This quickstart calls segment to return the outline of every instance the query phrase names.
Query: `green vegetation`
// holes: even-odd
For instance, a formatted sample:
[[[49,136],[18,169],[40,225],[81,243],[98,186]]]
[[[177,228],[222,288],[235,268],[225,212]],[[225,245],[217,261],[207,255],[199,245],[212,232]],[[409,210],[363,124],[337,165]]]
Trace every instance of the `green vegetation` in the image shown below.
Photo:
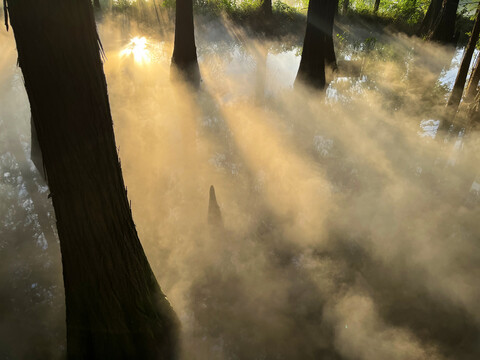
[[[273,17],[267,20],[260,10],[261,0],[194,0],[194,10],[196,14],[209,17],[227,16],[238,24],[256,31],[279,34],[295,33],[301,29],[305,23],[308,0],[295,1],[291,0],[287,3],[279,0],[272,1]],[[429,0],[381,0],[378,13],[374,13],[374,0],[350,0],[346,13],[342,12],[344,0],[339,1],[339,20],[344,19],[347,24],[353,22],[361,22],[377,27],[388,27],[392,30],[404,32],[411,35],[415,34],[426,12],[430,2]],[[170,14],[175,8],[175,0],[152,0],[148,1],[142,0],[114,0],[113,2],[103,3],[102,8],[110,8],[117,13],[126,13],[135,18],[139,18],[145,23],[158,21],[156,13]],[[468,40],[468,33],[472,27],[472,20],[477,2],[461,1],[458,13],[457,28],[459,35],[459,42],[463,44]]]

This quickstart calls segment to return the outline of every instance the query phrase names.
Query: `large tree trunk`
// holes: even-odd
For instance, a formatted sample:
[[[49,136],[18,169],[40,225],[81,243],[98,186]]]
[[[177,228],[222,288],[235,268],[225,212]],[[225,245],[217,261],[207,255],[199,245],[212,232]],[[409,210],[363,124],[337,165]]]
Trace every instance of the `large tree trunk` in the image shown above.
[[[307,24],[301,61],[296,80],[310,85],[319,89],[324,89],[326,85],[325,66],[330,66],[336,69],[336,61],[333,43],[333,30],[334,18],[338,4],[337,0],[311,0],[309,3],[307,18]]]
[[[176,0],[176,7],[175,30],[174,49],[172,59],[172,65],[180,74],[182,76],[194,86],[198,86],[200,82],[200,75],[196,51],[194,31],[193,10],[193,0]]]
[[[459,0],[443,0],[442,7],[440,13],[437,18],[432,30],[429,33],[427,37],[429,40],[436,41],[444,43],[452,43],[456,41],[455,31],[456,15],[459,3]]]
[[[8,0],[8,8],[18,50],[18,61],[22,70],[56,216],[61,248],[66,301],[67,351],[69,359],[176,359],[178,320],[155,279],[137,235],[127,197],[117,153],[104,73],[100,55],[99,41],[90,0]]]
[[[445,127],[449,125],[450,121],[454,119],[457,110],[461,100],[463,93],[472,57],[479,37],[480,31],[480,23],[479,19],[480,9],[477,9],[476,18],[472,32],[468,43],[465,49],[462,61],[453,87],[452,92],[447,103],[447,109],[446,113],[447,117],[444,123]]]
[[[431,2],[427,10],[427,11],[418,31],[418,35],[422,36],[431,32],[433,29],[437,19],[438,19],[442,6],[443,0],[431,0]]]

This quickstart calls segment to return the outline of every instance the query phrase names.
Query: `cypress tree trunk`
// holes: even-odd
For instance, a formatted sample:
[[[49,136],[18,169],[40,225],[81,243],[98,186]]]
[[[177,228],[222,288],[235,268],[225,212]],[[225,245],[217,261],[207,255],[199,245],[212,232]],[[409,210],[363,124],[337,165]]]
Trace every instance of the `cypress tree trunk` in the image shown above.
[[[176,6],[175,29],[174,49],[172,59],[172,66],[188,81],[194,86],[198,86],[200,82],[200,73],[197,58],[194,32],[193,9],[193,0],[176,0]]]
[[[349,0],[344,0],[342,6],[342,14],[345,15],[347,14],[349,7]]]
[[[90,0],[8,0],[8,9],[18,49],[18,61],[22,70],[56,216],[61,249],[66,302],[67,340],[68,359],[176,359],[178,321],[169,303],[160,289],[139,241],[128,202],[116,148],[106,86],[92,6]]]
[[[473,130],[478,130],[478,129],[480,125],[480,93],[477,93],[475,97],[473,102],[468,106],[467,113],[467,117],[469,122],[467,126],[468,130],[472,131]]]
[[[339,1],[331,0],[311,0],[309,3],[307,18],[307,24],[302,55],[299,69],[297,74],[296,83],[300,81],[319,89],[324,89],[326,85],[325,70],[326,65],[336,68],[336,61],[332,36],[333,30],[334,18]]]
[[[454,115],[456,112],[460,103],[465,85],[468,72],[473,54],[479,37],[480,31],[480,23],[479,18],[480,8],[477,9],[476,18],[472,32],[468,43],[465,49],[462,61],[454,84],[453,89],[448,101],[447,106],[447,115],[450,114]]]
[[[420,36],[427,34],[432,31],[437,19],[438,19],[442,6],[443,0],[432,0],[428,8],[417,34]]]
[[[473,71],[468,83],[466,92],[465,97],[465,101],[470,102],[474,99],[477,93],[478,83],[479,85],[480,79],[480,55],[478,55],[476,60]]]
[[[263,0],[261,6],[261,10],[263,14],[267,16],[271,16],[272,14],[272,0]]]
[[[377,13],[380,5],[380,0],[375,0],[374,9],[374,13]]]
[[[436,41],[444,43],[451,43],[455,42],[455,31],[456,15],[459,3],[459,0],[443,0],[442,7],[439,15],[432,29],[429,33],[427,37],[429,40]]]

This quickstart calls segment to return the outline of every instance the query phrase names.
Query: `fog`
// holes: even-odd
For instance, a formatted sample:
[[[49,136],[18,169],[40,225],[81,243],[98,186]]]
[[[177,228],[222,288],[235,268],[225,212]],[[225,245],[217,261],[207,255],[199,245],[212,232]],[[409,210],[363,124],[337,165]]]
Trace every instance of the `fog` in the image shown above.
[[[256,37],[224,19],[197,18],[196,33],[202,83],[198,92],[170,74],[170,59],[173,49],[172,26],[152,30],[122,16],[99,19],[98,29],[106,53],[105,68],[119,154],[139,236],[159,282],[182,322],[182,359],[340,359],[351,360],[410,359],[478,359],[480,355],[480,223],[478,168],[479,136],[473,130],[447,143],[435,138],[436,128],[455,75],[461,51],[362,25],[337,24],[336,48],[339,66],[325,94],[293,85],[300,59],[302,37],[297,34],[279,38]],[[60,254],[48,189],[29,159],[30,114],[11,32],[0,31],[0,298],[0,359],[62,358],[64,351],[64,304]],[[209,188],[213,184],[222,218],[208,221]]]

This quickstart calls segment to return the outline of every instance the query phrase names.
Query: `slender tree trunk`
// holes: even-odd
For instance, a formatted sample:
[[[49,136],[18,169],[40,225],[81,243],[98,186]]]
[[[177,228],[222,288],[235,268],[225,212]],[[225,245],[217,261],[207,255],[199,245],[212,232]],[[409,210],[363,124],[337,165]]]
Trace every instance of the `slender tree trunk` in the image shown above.
[[[61,248],[66,301],[67,351],[69,359],[175,359],[177,355],[177,341],[178,321],[171,307],[158,285],[138,238],[128,201],[117,153],[104,73],[100,55],[99,41],[90,0],[8,0],[8,9],[17,45],[19,63],[23,74],[55,212]]]
[[[468,130],[477,130],[480,126],[480,92],[478,92],[475,97],[474,101],[470,104],[469,105],[467,111],[467,117],[469,122],[467,126]]]
[[[342,6],[342,14],[345,15],[348,13],[349,5],[349,0],[344,0]]]
[[[261,10],[264,15],[268,16],[272,16],[272,0],[263,0],[261,6]]]
[[[443,0],[442,7],[439,15],[433,27],[427,37],[429,40],[436,41],[444,43],[454,43],[456,38],[455,31],[456,15],[459,3],[459,0]]]
[[[431,0],[431,1],[424,18],[418,31],[418,35],[422,36],[431,32],[439,16],[442,6],[443,0]]]
[[[93,0],[94,6],[96,10],[101,10],[100,0]]]
[[[302,55],[299,69],[297,75],[296,82],[303,82],[319,89],[324,89],[326,85],[325,68],[326,65],[336,68],[336,61],[333,42],[333,30],[334,18],[338,4],[337,0],[311,0],[309,3],[307,18],[307,24]]]
[[[449,119],[453,119],[460,103],[463,93],[468,72],[473,54],[479,37],[480,31],[480,23],[479,19],[480,9],[477,9],[476,18],[472,32],[468,43],[465,49],[463,57],[453,88],[452,92],[447,103],[447,115]]]
[[[379,9],[380,4],[380,0],[375,0],[374,9],[374,13],[377,13]]]
[[[198,86],[200,82],[200,73],[197,58],[194,32],[193,9],[193,0],[176,0],[176,7],[175,30],[174,49],[172,59],[172,66],[187,80],[194,86]]]
[[[465,95],[465,101],[468,102],[472,102],[475,97],[478,91],[477,92],[478,85],[480,81],[480,55],[478,55],[476,60],[472,74],[470,77]]]

